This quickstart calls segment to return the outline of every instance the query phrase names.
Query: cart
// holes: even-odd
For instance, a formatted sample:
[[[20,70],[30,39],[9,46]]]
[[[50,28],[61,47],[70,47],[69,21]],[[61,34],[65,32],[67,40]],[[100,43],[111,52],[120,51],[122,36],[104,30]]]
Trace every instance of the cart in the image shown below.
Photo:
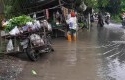
[[[49,53],[53,51],[54,51],[54,50],[51,43],[51,36],[49,30],[48,32],[45,26],[37,30],[32,31],[32,30],[30,31],[26,31],[17,35],[13,36],[8,34],[2,35],[1,36],[1,43],[0,48],[2,53],[6,54],[10,54],[14,53],[18,54],[19,53],[26,53],[29,59],[33,61],[34,61],[38,60],[40,52],[41,53]],[[11,48],[13,47],[13,49],[8,51],[7,48],[6,50],[9,41],[14,45]]]

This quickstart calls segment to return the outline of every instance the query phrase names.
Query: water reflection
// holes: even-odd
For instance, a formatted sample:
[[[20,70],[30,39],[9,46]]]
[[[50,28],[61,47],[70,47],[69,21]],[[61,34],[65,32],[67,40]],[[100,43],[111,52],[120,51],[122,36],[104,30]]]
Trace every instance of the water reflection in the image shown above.
[[[77,57],[76,48],[77,50],[76,46],[76,42],[71,42],[73,43],[68,43],[67,46],[68,46],[66,58],[67,65],[71,66],[75,66],[77,61]]]
[[[118,58],[117,58],[113,60],[108,58],[104,60],[104,63],[106,63],[101,66],[100,67],[100,71],[102,74],[101,75],[103,79],[108,80],[124,80],[125,72],[125,63],[120,63]]]
[[[110,45],[108,49],[106,48],[100,48],[101,50],[101,56],[100,60],[102,61],[102,64],[98,64],[99,73],[98,73],[102,78],[104,80],[125,80],[124,77],[125,79],[125,49],[124,51],[125,45],[125,41],[123,41],[125,36],[124,31],[125,30],[121,28],[121,25],[110,24],[109,26],[105,26],[104,29],[98,28],[98,38],[97,36],[99,43],[98,41],[99,46],[101,44],[105,44],[105,43],[110,41],[111,42],[115,44],[117,45],[115,45],[110,47]],[[108,30],[105,30],[106,29]],[[103,41],[104,40],[106,41]]]

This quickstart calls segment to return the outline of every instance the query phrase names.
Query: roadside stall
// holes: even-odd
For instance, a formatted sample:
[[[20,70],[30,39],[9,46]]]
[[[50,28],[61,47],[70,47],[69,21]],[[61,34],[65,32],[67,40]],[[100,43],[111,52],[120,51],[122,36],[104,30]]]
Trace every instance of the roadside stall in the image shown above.
[[[23,12],[24,10],[25,12],[23,13],[28,14],[29,14],[32,18],[34,14],[36,15],[36,19],[37,19],[39,20],[44,18],[45,19],[50,23],[51,23],[53,31],[53,36],[55,37],[64,36],[62,37],[66,36],[67,30],[67,26],[65,21],[66,21],[67,16],[69,12],[70,11],[74,11],[71,9],[69,9],[69,5],[62,0],[46,0],[40,1],[38,0],[38,3],[37,1],[33,2],[31,1],[29,5],[28,2],[24,4]]]

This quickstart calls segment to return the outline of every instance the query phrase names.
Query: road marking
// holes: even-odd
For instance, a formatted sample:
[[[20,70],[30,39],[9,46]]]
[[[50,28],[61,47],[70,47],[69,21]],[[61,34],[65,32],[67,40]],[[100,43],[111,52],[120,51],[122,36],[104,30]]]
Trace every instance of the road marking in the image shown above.
[[[118,48],[120,45],[116,45],[118,46],[114,46],[116,47],[108,51],[103,53],[103,55],[104,55]]]
[[[111,41],[114,43],[121,44],[125,44],[125,41]]]

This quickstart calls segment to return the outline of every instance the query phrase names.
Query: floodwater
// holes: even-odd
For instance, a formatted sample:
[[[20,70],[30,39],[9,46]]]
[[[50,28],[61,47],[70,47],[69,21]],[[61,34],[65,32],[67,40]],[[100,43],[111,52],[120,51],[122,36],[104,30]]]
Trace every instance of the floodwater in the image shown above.
[[[123,25],[117,24],[109,24],[111,25],[106,25],[104,29],[103,28],[103,32],[106,33],[102,35],[102,38],[100,37],[102,40],[105,40],[105,42],[109,43],[109,47],[101,48],[101,50],[100,54],[101,58],[100,59],[102,60],[101,65],[100,63],[98,67],[99,71],[99,73],[102,75],[100,75],[103,80],[124,80],[125,76],[125,49],[124,51],[125,45],[125,31],[124,27],[121,26]]]
[[[55,52],[46,54],[42,54],[40,59],[36,62],[31,62],[27,60],[23,60],[26,62],[28,62],[24,65],[22,73],[19,75],[18,76],[16,80],[125,80],[125,48],[125,29],[119,24],[114,24],[110,23],[112,24],[106,25],[103,27],[96,27],[96,25],[93,26],[90,31],[85,30],[80,30],[78,34],[78,40],[75,42],[69,42],[64,38],[57,38],[53,39],[53,46],[55,50]],[[33,74],[32,71],[33,69],[36,73],[37,74]]]

